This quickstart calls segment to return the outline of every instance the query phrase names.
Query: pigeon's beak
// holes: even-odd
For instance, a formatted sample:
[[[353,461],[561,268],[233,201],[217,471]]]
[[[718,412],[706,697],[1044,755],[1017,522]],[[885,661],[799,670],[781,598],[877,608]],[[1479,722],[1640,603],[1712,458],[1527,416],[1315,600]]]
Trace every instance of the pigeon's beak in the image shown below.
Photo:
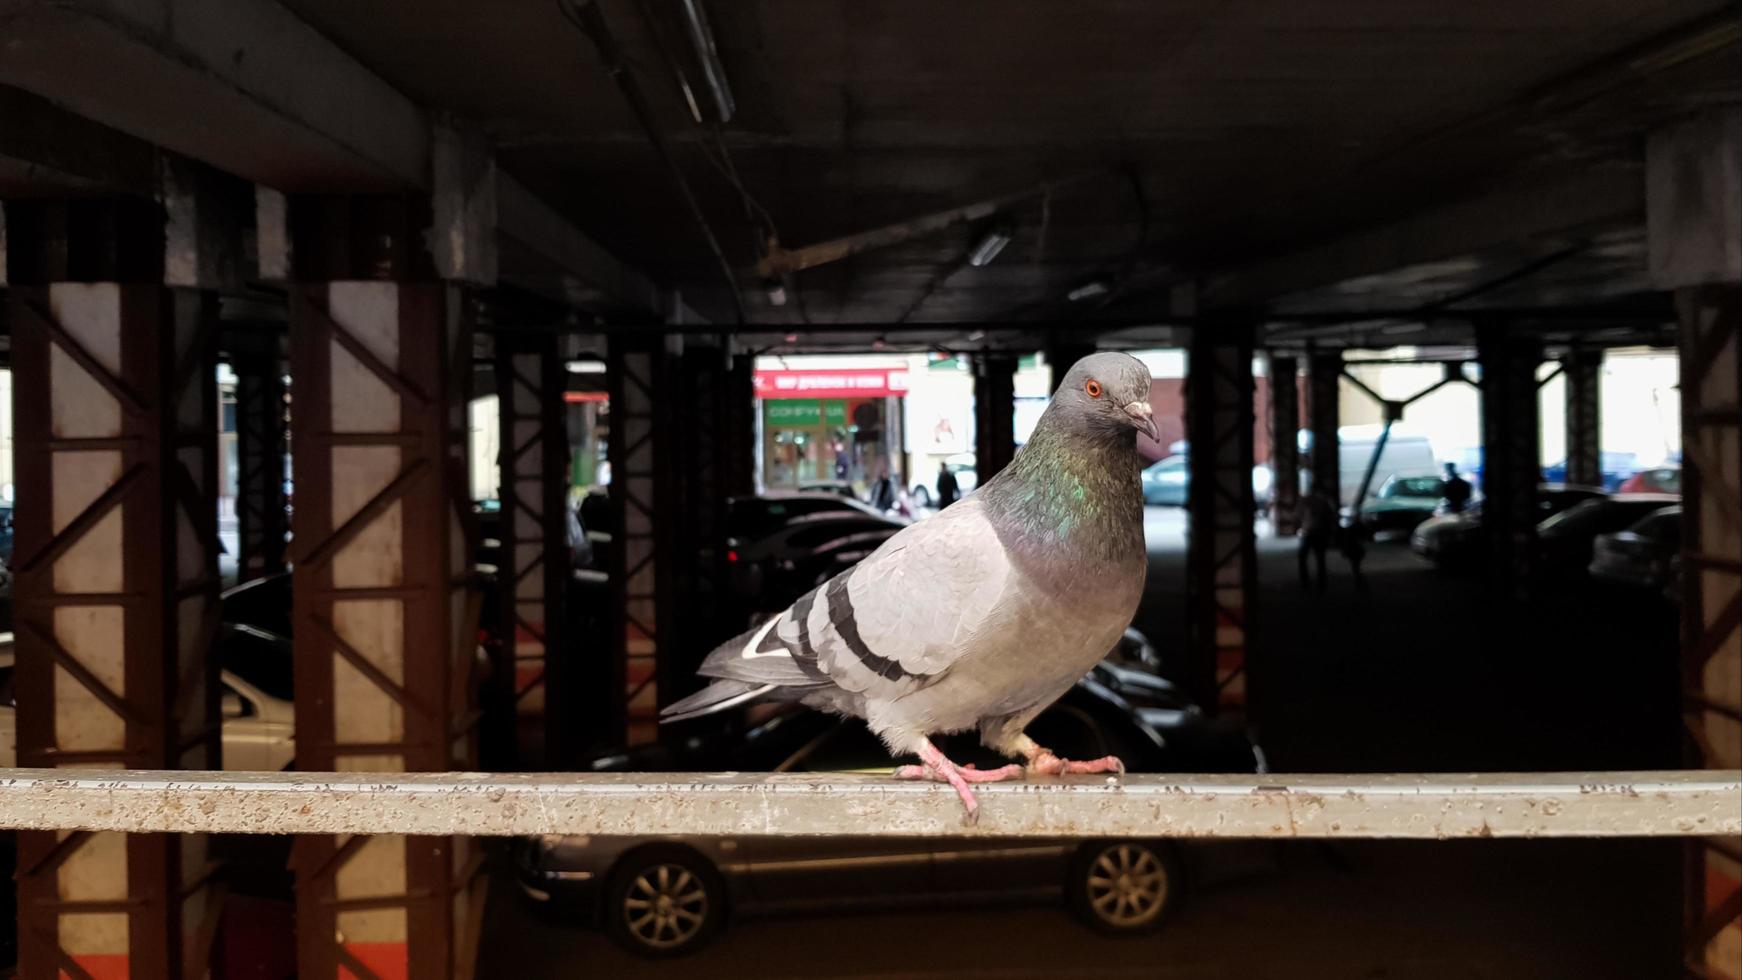
[[[1153,418],[1153,409],[1147,400],[1140,400],[1127,404],[1124,408],[1124,412],[1130,417],[1133,427],[1145,434],[1153,441],[1159,441],[1159,432]]]

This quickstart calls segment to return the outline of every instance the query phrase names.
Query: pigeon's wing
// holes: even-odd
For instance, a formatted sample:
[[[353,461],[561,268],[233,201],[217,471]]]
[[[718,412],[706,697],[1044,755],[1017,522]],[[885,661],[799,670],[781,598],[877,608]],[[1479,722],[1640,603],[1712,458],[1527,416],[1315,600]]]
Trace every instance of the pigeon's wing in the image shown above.
[[[792,607],[754,632],[713,652],[698,671],[705,676],[786,687],[834,687],[876,698],[892,698],[926,686],[942,675],[986,624],[1010,580],[1010,564],[999,539],[977,502],[969,499],[899,532],[859,564],[800,598]]]

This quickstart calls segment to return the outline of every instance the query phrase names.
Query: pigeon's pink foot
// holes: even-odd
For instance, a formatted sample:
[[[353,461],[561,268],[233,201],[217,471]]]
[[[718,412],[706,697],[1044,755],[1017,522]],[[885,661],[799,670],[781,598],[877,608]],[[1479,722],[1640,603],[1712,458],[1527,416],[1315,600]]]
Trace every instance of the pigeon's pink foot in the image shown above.
[[[1037,774],[1048,775],[1113,773],[1122,776],[1125,772],[1125,766],[1119,758],[1112,756],[1086,761],[1063,760],[1048,750],[1042,750],[1028,761],[1028,771]]]
[[[1024,767],[1013,764],[991,770],[978,770],[971,765],[958,767],[927,740],[921,743],[919,753],[923,764],[898,767],[894,772],[897,779],[920,779],[947,782],[955,789],[965,808],[967,822],[977,822],[979,805],[969,784],[995,782],[1024,776]]]

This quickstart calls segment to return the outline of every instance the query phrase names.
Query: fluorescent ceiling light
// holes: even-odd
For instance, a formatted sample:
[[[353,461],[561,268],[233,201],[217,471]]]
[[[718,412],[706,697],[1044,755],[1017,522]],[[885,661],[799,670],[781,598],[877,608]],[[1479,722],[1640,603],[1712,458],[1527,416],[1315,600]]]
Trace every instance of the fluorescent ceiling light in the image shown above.
[[[1067,299],[1072,302],[1079,302],[1105,295],[1110,290],[1106,282],[1099,280],[1094,280],[1077,287],[1067,294]]]
[[[572,374],[596,374],[605,373],[606,367],[602,361],[580,360],[570,360],[565,365],[568,372]]]
[[[975,246],[968,257],[969,265],[982,268],[992,262],[1011,241],[1011,236],[1006,230],[996,229],[986,233]]]

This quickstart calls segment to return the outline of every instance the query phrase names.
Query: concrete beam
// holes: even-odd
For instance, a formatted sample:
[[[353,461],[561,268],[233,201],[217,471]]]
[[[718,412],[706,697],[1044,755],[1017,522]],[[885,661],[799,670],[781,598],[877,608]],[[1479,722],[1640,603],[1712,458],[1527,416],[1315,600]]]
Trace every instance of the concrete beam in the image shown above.
[[[492,217],[506,245],[499,266],[503,277],[562,301],[664,319],[671,303],[651,281],[621,263],[511,177],[498,172],[478,140],[442,142],[428,112],[274,0],[0,0],[0,36],[5,38],[0,85],[16,86],[112,129],[283,193],[362,193],[461,188],[452,211],[438,211],[437,238],[449,239],[458,221],[474,223]],[[43,162],[65,182],[113,185],[106,170],[90,174],[62,159],[102,161],[104,154],[86,149],[77,129],[44,130],[59,157]],[[474,235],[455,265],[464,281],[491,282],[489,253]],[[6,158],[14,120],[0,111],[0,186],[36,172]]]
[[[0,59],[0,81],[33,91],[89,118],[244,177],[282,189],[304,191],[391,190],[428,185],[431,129],[422,109],[274,0],[68,0],[51,4],[22,0],[0,0],[0,24],[7,39],[5,59]]]
[[[148,195],[155,192],[158,153],[152,145],[67,111],[35,94],[0,84],[0,198],[77,195],[117,191]]]
[[[1647,837],[1720,835],[1742,833],[1742,771],[1374,775],[1129,775],[1120,780],[1082,777],[988,784],[975,788],[982,804],[978,824],[964,826],[961,804],[947,786],[860,775],[664,774],[287,773],[0,770],[0,829],[284,834],[535,835],[540,834],[882,836],[1332,838]]]
[[[1671,289],[1708,284],[1742,282],[1742,107],[1730,107],[1708,113],[1653,134],[1647,145],[1648,248],[1651,279],[1658,288]]]
[[[1204,300],[1212,307],[1259,307],[1292,294],[1354,279],[1534,241],[1587,235],[1641,223],[1645,215],[1644,187],[1637,172],[1623,169],[1601,169],[1512,184],[1486,193],[1425,210],[1392,223],[1369,228],[1335,240],[1208,278]]]

